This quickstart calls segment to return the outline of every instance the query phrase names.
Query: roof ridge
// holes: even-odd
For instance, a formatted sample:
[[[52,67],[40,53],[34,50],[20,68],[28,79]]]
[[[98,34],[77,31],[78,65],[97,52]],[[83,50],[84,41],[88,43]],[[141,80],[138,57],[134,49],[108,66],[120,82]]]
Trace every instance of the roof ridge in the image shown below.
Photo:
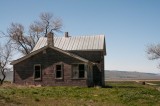
[[[79,35],[67,37],[63,36],[55,36],[53,37],[60,38],[67,38],[80,37],[89,37],[102,36],[106,36],[103,34],[98,34],[96,35]],[[41,37],[39,38],[48,38],[43,36]]]

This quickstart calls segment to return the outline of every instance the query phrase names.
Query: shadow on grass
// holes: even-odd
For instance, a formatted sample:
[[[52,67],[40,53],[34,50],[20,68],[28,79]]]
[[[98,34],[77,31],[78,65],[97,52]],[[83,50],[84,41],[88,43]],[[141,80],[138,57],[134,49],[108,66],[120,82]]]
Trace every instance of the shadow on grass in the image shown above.
[[[132,88],[130,89],[134,88],[138,88],[140,87],[130,86],[113,86],[113,88]]]
[[[107,85],[102,87],[103,88],[123,88],[130,89],[137,88],[141,88],[139,87],[127,85],[121,85],[123,86],[119,85],[115,86],[117,85]]]
[[[113,88],[113,86],[107,85],[106,85],[101,88]]]
[[[126,89],[130,89],[139,88],[143,88],[145,86],[145,82],[138,83],[134,82],[125,82],[121,81],[123,82],[108,82],[104,83],[107,84],[102,88],[118,88],[122,89],[120,88],[124,89],[122,88]]]

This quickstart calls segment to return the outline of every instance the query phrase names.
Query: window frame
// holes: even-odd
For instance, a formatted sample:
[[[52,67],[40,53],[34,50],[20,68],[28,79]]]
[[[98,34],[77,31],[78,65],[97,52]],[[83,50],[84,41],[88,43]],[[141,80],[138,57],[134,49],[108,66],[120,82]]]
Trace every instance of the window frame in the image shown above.
[[[42,73],[41,69],[41,64],[34,64],[34,80],[42,80]],[[36,72],[38,70],[35,70],[36,65],[37,66],[39,66],[40,68],[39,72],[40,70],[40,77],[39,78],[35,78]]]
[[[72,74],[71,73],[72,77],[70,78],[75,79],[86,79],[86,75],[87,77],[86,73],[87,69],[86,68],[86,64],[84,63],[73,63],[72,66],[72,72],[71,70]],[[84,77],[80,77],[79,75],[80,71],[79,69],[79,65],[84,65]],[[74,77],[73,70],[73,66],[76,65],[77,65],[78,69],[78,75],[77,76],[79,77]]]
[[[63,70],[63,64],[56,64],[55,67],[55,79],[63,79],[63,72],[64,68]],[[61,77],[57,77],[57,71],[61,71]],[[61,70],[57,70],[57,66],[60,65],[61,66]]]
[[[76,66],[75,70],[76,69],[79,67],[79,64],[72,64],[72,68],[71,73],[72,77],[70,78],[75,79],[79,79],[79,71],[78,69],[78,75],[75,75],[74,72],[77,72],[77,70],[73,71],[73,66]]]

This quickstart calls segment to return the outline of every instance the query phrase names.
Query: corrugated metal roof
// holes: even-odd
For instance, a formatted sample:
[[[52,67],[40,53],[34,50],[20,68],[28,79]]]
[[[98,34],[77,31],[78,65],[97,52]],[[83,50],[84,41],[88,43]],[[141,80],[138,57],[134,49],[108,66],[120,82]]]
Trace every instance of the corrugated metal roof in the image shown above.
[[[95,36],[82,36],[66,37],[54,37],[54,46],[60,49],[69,51],[72,50],[79,50],[86,51],[99,50],[103,50],[105,49],[104,45],[105,47],[105,36],[103,35],[97,35]],[[37,50],[47,45],[47,37],[41,37],[37,43],[32,51],[32,52]]]

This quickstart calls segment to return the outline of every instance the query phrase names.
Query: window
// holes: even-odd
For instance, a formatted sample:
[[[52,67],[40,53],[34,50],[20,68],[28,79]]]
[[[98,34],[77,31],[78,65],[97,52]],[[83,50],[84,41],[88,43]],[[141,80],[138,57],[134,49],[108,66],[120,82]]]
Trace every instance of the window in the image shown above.
[[[72,78],[85,78],[85,65],[83,64],[73,64],[72,67]]]
[[[41,65],[34,65],[34,79],[37,80],[41,80]]]
[[[62,78],[62,65],[56,65],[56,78]]]
[[[84,78],[85,75],[85,71],[84,64],[79,64],[79,78]]]
[[[73,64],[72,67],[72,77],[74,78],[78,78],[79,73],[78,70],[78,64]]]

